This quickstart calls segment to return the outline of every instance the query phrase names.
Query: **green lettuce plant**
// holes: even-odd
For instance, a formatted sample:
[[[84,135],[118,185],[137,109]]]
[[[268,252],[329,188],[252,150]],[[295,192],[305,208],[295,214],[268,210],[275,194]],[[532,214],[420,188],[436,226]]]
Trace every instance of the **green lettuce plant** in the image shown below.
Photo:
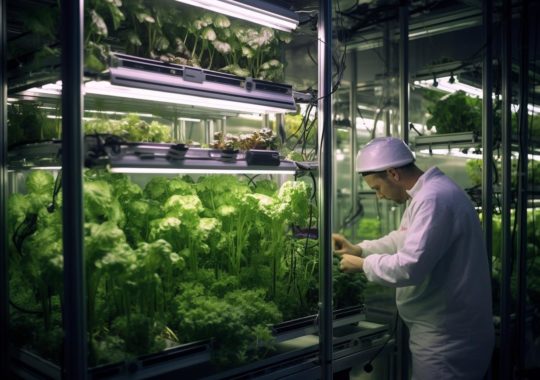
[[[318,244],[316,240],[294,237],[289,225],[308,225],[311,191],[307,183],[289,181],[278,187],[275,182],[266,180],[257,182],[232,176],[203,176],[195,180],[184,177],[155,177],[142,189],[125,175],[108,173],[101,170],[86,170],[84,174],[85,214],[84,237],[90,365],[133,359],[138,356],[200,339],[211,339],[214,363],[226,366],[252,361],[269,354],[273,348],[273,338],[269,325],[288,319],[316,313],[318,296]],[[27,193],[13,194],[9,200],[8,230],[10,234],[9,252],[13,306],[10,311],[16,342],[56,362],[60,360],[62,291],[63,283],[61,192],[57,195],[57,207],[50,207],[56,179],[45,171],[31,171],[26,182]]]

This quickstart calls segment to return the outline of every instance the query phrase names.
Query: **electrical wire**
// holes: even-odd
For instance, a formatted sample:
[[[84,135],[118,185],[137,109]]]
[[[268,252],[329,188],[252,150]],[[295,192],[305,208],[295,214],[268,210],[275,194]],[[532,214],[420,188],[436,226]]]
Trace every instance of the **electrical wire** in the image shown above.
[[[391,332],[383,344],[375,353],[363,367],[364,371],[368,373],[372,372],[373,368],[372,364],[370,364],[374,361],[387,345],[392,338],[394,337],[397,330],[398,320],[399,314],[397,310],[395,312],[393,327]]]
[[[367,125],[363,116],[362,113],[360,106],[357,106],[356,108],[361,120],[364,127],[366,129],[370,135],[372,134],[372,130],[369,129],[369,127],[367,127]]]
[[[317,98],[317,102],[330,96],[334,94],[338,89],[341,83],[342,78],[346,67],[345,63],[345,59],[347,52],[347,45],[344,41],[343,47],[344,45],[343,51],[341,57],[337,66],[336,74],[333,78],[337,78],[333,84],[331,90],[328,94],[323,94],[321,97]],[[321,137],[318,152],[322,152],[322,148],[324,139],[326,134],[326,130],[327,126],[323,124],[323,129],[321,132]],[[335,1],[336,6],[335,13],[336,11],[336,16],[341,13],[340,2],[339,0]],[[337,22],[343,30],[344,27],[343,22],[343,17],[338,17]],[[329,42],[323,41],[319,38],[317,39],[324,44],[331,43],[332,41]]]

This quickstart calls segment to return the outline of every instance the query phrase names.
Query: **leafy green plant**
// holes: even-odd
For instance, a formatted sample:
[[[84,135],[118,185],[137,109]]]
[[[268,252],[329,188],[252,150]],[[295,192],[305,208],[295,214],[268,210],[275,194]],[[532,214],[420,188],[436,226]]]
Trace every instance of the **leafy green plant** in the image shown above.
[[[212,339],[215,362],[226,367],[262,357],[272,351],[273,337],[267,325],[317,312],[318,245],[316,240],[293,237],[289,224],[304,225],[308,223],[310,191],[305,182],[286,182],[279,188],[271,181],[250,182],[231,176],[206,176],[194,181],[188,177],[155,177],[142,189],[126,176],[98,170],[85,170],[84,194],[85,222],[84,228],[87,304],[91,365],[125,360],[197,339]],[[43,171],[31,171],[26,182],[27,194],[13,194],[9,200],[8,230],[10,234],[9,252],[14,305],[9,312],[14,323],[16,342],[56,361],[60,360],[62,286],[62,249],[61,192],[57,196],[56,208],[50,208],[55,182],[53,175]]]
[[[119,28],[125,17],[121,9],[122,5],[122,0],[90,0],[85,5],[85,11],[84,58],[85,67],[90,70],[100,72],[106,69],[110,51],[110,46],[106,41],[110,33],[110,29],[115,30]]]
[[[376,239],[382,236],[381,223],[379,219],[373,218],[367,218],[365,217],[360,220],[357,227],[358,231],[358,235],[361,240],[371,240]]]
[[[210,146],[216,149],[229,150],[235,150],[246,151],[252,149],[257,149],[261,150],[268,149],[277,149],[277,137],[274,135],[272,130],[268,128],[262,128],[262,130],[246,134],[243,134],[238,137],[234,135],[230,134],[223,135],[222,131],[214,133],[214,141]]]
[[[60,131],[60,124],[55,120],[47,118],[47,114],[43,111],[42,106],[39,102],[30,102],[26,101],[13,103],[8,106],[8,143],[10,146],[22,143],[28,143],[46,140],[57,139],[61,138]]]
[[[482,184],[483,160],[479,159],[468,159],[465,168],[468,176],[474,186],[481,186]],[[536,185],[540,183],[540,163],[536,160],[529,160],[527,173],[528,177],[528,182],[531,184]],[[517,181],[518,159],[511,159],[511,184],[513,187],[517,186]],[[499,160],[495,160],[495,165],[494,172],[496,169],[497,173],[496,178],[502,178],[502,162]]]
[[[239,21],[232,21],[224,15],[210,13],[164,1],[156,1],[149,3],[142,0],[124,0],[123,11],[126,16],[125,26],[119,34],[119,38],[124,44],[126,51],[131,54],[148,57],[178,64],[184,64],[228,72],[238,75],[278,81],[282,77],[284,65],[279,61],[279,51],[281,44],[290,42],[290,35],[264,27],[254,27]]]
[[[216,362],[223,365],[237,364],[257,359],[260,353],[255,347],[262,347],[267,350],[272,339],[268,324],[275,323],[281,319],[280,313],[275,305],[264,300],[264,290],[260,289],[252,290],[234,290],[226,293],[224,297],[218,297],[210,293],[200,284],[186,283],[182,293],[176,300],[178,320],[178,330],[182,332],[184,339],[188,341],[214,338],[214,353]]]
[[[481,100],[477,98],[472,98],[462,91],[458,91],[442,98],[432,106],[427,109],[431,115],[427,121],[427,126],[429,130],[436,128],[437,133],[472,132],[481,133]]]
[[[135,114],[130,114],[119,120],[104,118],[93,119],[85,121],[84,128],[86,134],[100,133],[103,134],[112,134],[118,136],[127,141],[134,142],[172,142],[172,129],[170,125],[162,124],[154,120],[149,123],[141,119],[139,115]]]
[[[540,230],[536,227],[540,220],[540,210],[530,208],[527,212],[527,250],[526,254],[527,260],[527,297],[531,304],[536,305],[540,300]],[[495,299],[494,305],[497,313],[499,304],[498,299],[502,265],[501,257],[502,251],[502,220],[500,215],[496,214],[493,217],[492,250],[493,254],[492,259],[492,265],[493,271],[492,276],[494,288],[493,294]],[[517,271],[514,263],[512,271],[511,283],[512,295],[514,301],[517,294]],[[515,214],[512,210],[510,218],[511,225],[515,218]],[[517,245],[513,250],[517,252]],[[515,255],[513,257],[514,262],[515,264]]]

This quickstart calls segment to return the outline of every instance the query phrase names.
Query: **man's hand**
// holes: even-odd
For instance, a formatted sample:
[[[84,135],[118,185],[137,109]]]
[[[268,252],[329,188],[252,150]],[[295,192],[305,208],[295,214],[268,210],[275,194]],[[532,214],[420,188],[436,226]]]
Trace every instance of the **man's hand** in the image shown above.
[[[347,240],[343,235],[337,234],[333,234],[332,236],[334,244],[334,254],[340,257],[340,262],[339,267],[340,271],[348,273],[362,272],[364,259],[360,257],[362,253],[361,247],[354,245]]]
[[[339,266],[340,271],[347,273],[355,273],[363,271],[363,265],[364,259],[360,257],[347,254],[340,255],[341,259]]]
[[[334,245],[334,253],[339,256],[346,254],[356,256],[362,256],[362,251],[361,247],[353,244],[348,241],[343,235],[339,234],[333,234],[332,237]]]

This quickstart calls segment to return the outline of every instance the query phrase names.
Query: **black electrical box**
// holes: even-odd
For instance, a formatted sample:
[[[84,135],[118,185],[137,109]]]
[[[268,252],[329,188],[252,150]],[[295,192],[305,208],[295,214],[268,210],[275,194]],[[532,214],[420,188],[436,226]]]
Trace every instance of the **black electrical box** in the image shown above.
[[[280,161],[279,152],[270,150],[248,150],[246,153],[246,160],[248,165],[254,165],[275,166],[280,166]]]

